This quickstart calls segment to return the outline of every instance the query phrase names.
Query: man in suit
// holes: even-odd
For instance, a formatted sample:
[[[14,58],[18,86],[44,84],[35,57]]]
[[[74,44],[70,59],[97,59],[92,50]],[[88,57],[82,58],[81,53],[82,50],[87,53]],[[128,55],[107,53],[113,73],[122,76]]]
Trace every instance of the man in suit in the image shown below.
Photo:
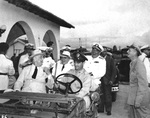
[[[42,67],[43,61],[43,52],[42,54],[41,50],[35,49],[37,50],[34,50],[29,58],[32,63],[30,64],[32,65],[29,65],[23,68],[23,69],[16,82],[14,86],[14,90],[17,91],[29,92],[33,92],[46,93],[46,90],[45,85],[46,85],[53,87],[53,81],[54,83],[52,76],[49,69],[49,72],[48,69]],[[46,77],[48,80],[47,85],[46,83]]]
[[[114,61],[115,60],[111,57],[113,56],[108,53],[107,52],[105,49],[103,52],[103,55],[106,61],[106,72],[104,76],[102,77],[101,82],[101,88],[103,95],[101,97],[101,104],[97,107],[99,108],[98,111],[100,112],[104,112],[104,107],[107,113],[107,115],[111,115],[112,101],[112,94],[111,89],[114,79],[116,75],[116,69]]]

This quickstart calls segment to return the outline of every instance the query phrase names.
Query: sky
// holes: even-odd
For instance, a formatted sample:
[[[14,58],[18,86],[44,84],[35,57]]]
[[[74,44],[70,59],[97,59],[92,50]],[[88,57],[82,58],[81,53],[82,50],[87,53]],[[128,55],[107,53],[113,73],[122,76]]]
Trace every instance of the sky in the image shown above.
[[[60,42],[61,46],[65,45],[67,43],[71,45],[73,47],[83,46],[84,47],[90,47],[94,43],[92,42],[97,42],[103,45],[111,47],[114,45],[123,47],[130,45],[134,43],[141,46],[146,44],[150,44],[150,16],[150,0],[28,0],[46,10],[61,18],[75,26],[75,29],[70,29],[62,27],[61,26],[60,38],[61,36]]]

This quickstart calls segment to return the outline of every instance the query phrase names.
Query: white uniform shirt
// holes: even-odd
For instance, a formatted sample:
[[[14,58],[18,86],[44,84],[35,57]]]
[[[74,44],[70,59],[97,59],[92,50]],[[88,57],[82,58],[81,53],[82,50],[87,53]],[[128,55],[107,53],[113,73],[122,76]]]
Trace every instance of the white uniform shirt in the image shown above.
[[[0,75],[0,90],[4,90],[8,88],[9,80],[8,76],[9,75],[14,75],[15,73],[14,67],[13,66],[13,62],[9,59],[7,59],[5,55],[1,54],[0,55],[0,73],[7,73],[9,74],[7,75]]]
[[[23,55],[20,57],[20,59],[18,65],[18,69],[19,75],[21,73],[22,69],[19,65],[24,63],[29,60],[29,55],[27,54]]]
[[[62,70],[63,65],[60,60],[59,62],[58,60],[57,65],[56,63],[52,71],[52,75],[56,77],[61,74],[66,73],[71,69],[75,69],[74,68],[73,60],[71,58],[68,63],[64,65],[64,69]]]
[[[101,77],[103,77],[105,75],[106,71],[106,61],[103,57],[99,56],[96,58],[92,58],[92,56],[89,56],[87,57],[88,61],[85,61],[84,67],[87,72],[92,74],[93,78],[92,83],[91,91],[94,91],[97,87],[98,89],[98,87],[101,82],[100,81]]]
[[[46,93],[45,84],[46,84],[45,79],[48,77],[48,79],[52,79],[50,75],[48,76],[47,75],[44,71],[43,73],[43,68],[41,67],[37,67],[38,71],[37,72],[36,78],[35,79],[33,78],[32,77],[33,74],[35,69],[35,65],[32,64],[32,65],[25,67],[22,71],[20,75],[15,84],[14,88],[15,90],[19,90],[20,92],[21,88],[22,87],[23,87],[22,90],[24,92],[35,92]],[[52,82],[51,84],[53,84]]]
[[[146,69],[146,71],[148,83],[150,83],[150,62],[148,58],[147,58],[145,53],[141,53],[143,54],[139,56],[139,59],[143,62]]]

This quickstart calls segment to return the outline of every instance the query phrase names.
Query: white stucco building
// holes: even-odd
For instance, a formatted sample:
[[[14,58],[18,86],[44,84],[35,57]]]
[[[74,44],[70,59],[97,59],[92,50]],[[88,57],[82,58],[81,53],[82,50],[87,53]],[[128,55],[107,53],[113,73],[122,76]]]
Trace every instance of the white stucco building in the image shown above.
[[[53,41],[55,46],[53,54],[55,60],[57,60],[59,55],[59,42],[58,42],[60,38],[60,27],[74,28],[74,26],[73,26],[64,20],[60,18],[45,10],[44,10],[27,0],[0,0],[0,13],[1,11],[0,20],[0,26],[5,25],[7,29],[6,30],[1,36],[0,38],[0,42],[7,42],[10,46],[13,42],[14,44],[14,40],[23,35],[26,35],[29,42],[34,44],[36,46],[34,47],[42,46],[43,41],[46,43],[50,41]],[[8,56],[12,57],[11,56],[13,55],[12,51],[8,51]]]

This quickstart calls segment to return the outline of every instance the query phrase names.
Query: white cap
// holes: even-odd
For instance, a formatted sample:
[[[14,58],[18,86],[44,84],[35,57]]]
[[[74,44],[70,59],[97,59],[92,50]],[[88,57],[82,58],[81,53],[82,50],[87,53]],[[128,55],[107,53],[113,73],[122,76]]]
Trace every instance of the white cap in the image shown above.
[[[71,50],[71,47],[68,45],[64,45],[66,46],[63,46],[61,50]]]
[[[61,55],[59,56],[63,57],[67,57],[71,58],[71,55],[69,51],[63,51]]]
[[[98,43],[93,43],[93,46],[91,46],[102,52],[103,50],[104,52],[104,49],[102,45]]]
[[[145,45],[141,47],[140,50],[147,49],[149,49],[150,48],[149,45]]]
[[[52,50],[54,49],[52,47],[42,46],[41,47],[37,47],[37,49],[42,50],[40,51]]]

